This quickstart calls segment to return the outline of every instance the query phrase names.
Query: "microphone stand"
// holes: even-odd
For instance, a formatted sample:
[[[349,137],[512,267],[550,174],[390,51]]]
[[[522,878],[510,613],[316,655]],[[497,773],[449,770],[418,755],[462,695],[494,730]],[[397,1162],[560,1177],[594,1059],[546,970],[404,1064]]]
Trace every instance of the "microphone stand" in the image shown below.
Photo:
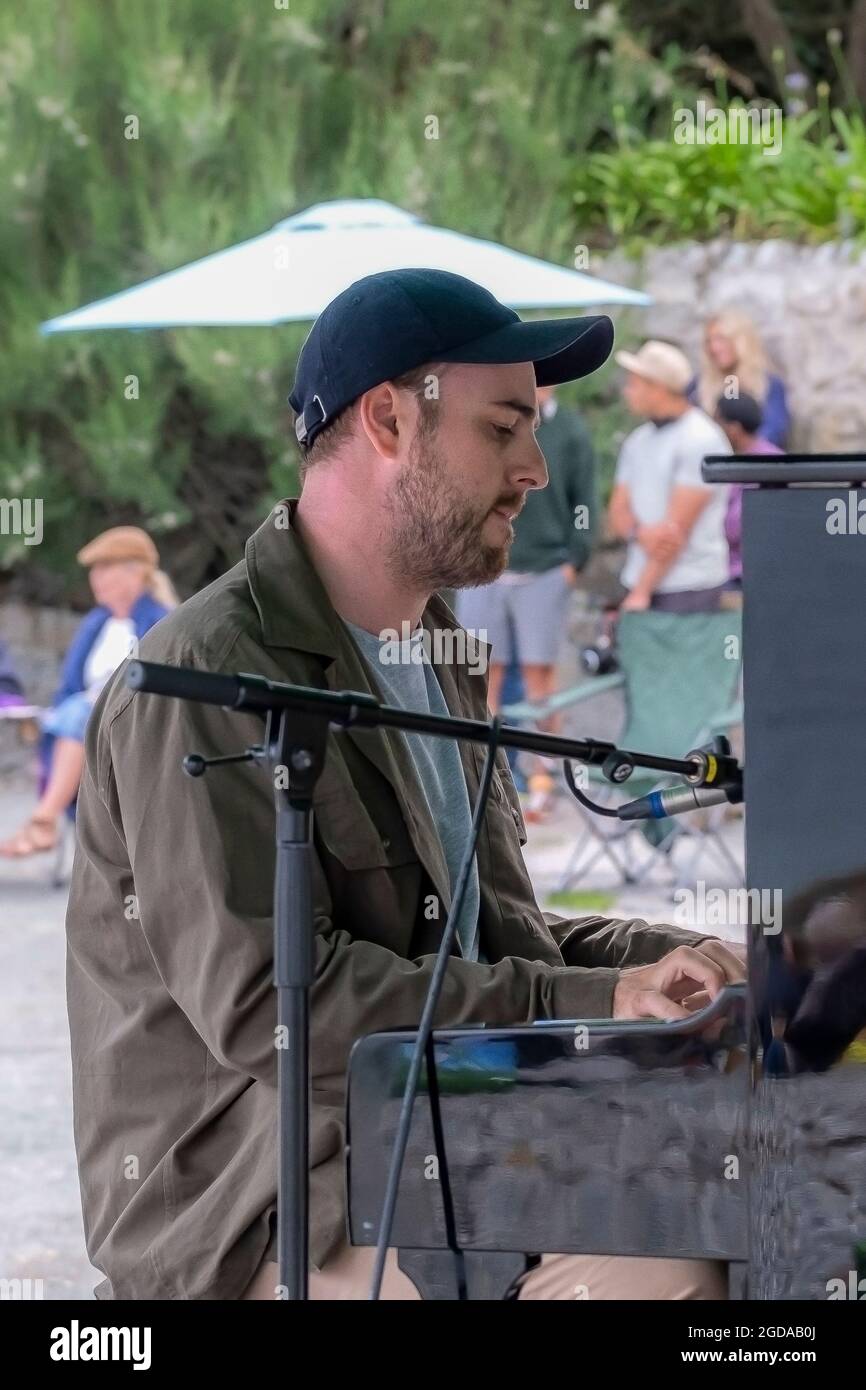
[[[312,808],[314,788],[323,768],[329,727],[390,727],[496,746],[511,747],[600,766],[612,782],[623,783],[636,766],[682,776],[693,785],[741,785],[741,768],[731,756],[702,758],[700,749],[683,760],[622,750],[605,741],[571,739],[459,717],[424,714],[387,705],[365,692],[336,692],[278,682],[250,674],[211,673],[149,662],[131,661],[126,668],[126,686],[133,690],[260,714],[266,719],[264,741],[239,754],[207,758],[192,752],[182,762],[190,776],[202,776],[208,767],[241,761],[267,762],[275,782],[276,852],[274,895],[274,982],[277,993],[278,1107],[278,1259],[280,1296],[294,1302],[308,1298],[309,1190],[309,1035],[310,993],[314,978],[314,927],[312,893]],[[490,767],[481,790],[486,798]],[[479,797],[477,821],[485,801]]]

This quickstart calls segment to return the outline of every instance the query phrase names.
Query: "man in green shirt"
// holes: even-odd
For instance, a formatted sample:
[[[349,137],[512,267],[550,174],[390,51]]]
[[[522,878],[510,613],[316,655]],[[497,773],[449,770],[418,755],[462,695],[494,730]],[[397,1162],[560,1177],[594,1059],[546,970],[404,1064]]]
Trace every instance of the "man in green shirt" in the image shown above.
[[[459,593],[456,610],[462,624],[490,642],[493,654],[489,676],[489,704],[494,712],[501,707],[503,683],[510,667],[519,667],[525,694],[533,703],[547,699],[556,689],[556,664],[566,618],[568,597],[590,554],[597,520],[595,459],[589,435],[577,414],[559,406],[552,386],[537,388],[541,420],[535,437],[547,464],[549,482],[546,488],[528,492],[522,512],[514,524],[515,537],[505,571],[493,583]],[[529,779],[530,799],[524,815],[527,820],[543,819],[550,804],[555,783],[539,762]],[[551,732],[555,722],[548,720],[545,725]]]

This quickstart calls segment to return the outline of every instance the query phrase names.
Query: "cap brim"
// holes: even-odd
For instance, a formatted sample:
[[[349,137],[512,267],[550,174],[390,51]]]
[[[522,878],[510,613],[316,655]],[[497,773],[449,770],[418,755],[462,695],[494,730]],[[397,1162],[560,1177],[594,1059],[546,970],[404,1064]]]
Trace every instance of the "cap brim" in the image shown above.
[[[647,368],[644,362],[637,356],[626,351],[617,351],[614,355],[614,359],[623,369],[657,385],[665,386],[672,391],[676,389],[666,382],[658,375]]]
[[[691,368],[681,384],[666,378],[663,372],[653,371],[647,368],[645,363],[640,357],[626,351],[617,351],[614,355],[614,361],[625,370],[649,382],[662,387],[675,394],[686,395],[692,376]]]
[[[649,375],[646,370],[644,363],[636,355],[624,350],[619,350],[614,355],[614,361],[625,370],[649,379]]]
[[[492,365],[531,361],[535,367],[537,384],[541,386],[554,385],[584,377],[604,364],[611,352],[614,339],[613,323],[609,317],[601,315],[580,318],[514,322],[450,351],[437,354],[438,360]]]

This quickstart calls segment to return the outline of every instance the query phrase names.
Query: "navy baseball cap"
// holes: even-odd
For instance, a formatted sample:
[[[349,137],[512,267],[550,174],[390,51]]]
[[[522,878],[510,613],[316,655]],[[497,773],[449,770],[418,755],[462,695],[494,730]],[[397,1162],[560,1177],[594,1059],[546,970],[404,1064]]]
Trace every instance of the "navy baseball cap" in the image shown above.
[[[613,349],[613,322],[606,316],[524,321],[483,287],[457,274],[430,268],[407,268],[373,274],[356,281],[327,305],[315,322],[302,347],[289,403],[297,416],[295,428],[299,442],[307,447],[337,414],[366,391],[430,361],[493,364],[533,362],[538,385],[551,385],[583,377],[603,364]]]

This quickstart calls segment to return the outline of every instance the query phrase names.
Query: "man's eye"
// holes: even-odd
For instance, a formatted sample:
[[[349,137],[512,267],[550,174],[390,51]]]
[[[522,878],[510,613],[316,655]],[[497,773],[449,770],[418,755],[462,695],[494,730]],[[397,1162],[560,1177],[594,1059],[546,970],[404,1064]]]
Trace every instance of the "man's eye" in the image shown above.
[[[494,430],[501,435],[512,435],[514,432],[512,427],[507,427],[496,424],[494,424]]]

